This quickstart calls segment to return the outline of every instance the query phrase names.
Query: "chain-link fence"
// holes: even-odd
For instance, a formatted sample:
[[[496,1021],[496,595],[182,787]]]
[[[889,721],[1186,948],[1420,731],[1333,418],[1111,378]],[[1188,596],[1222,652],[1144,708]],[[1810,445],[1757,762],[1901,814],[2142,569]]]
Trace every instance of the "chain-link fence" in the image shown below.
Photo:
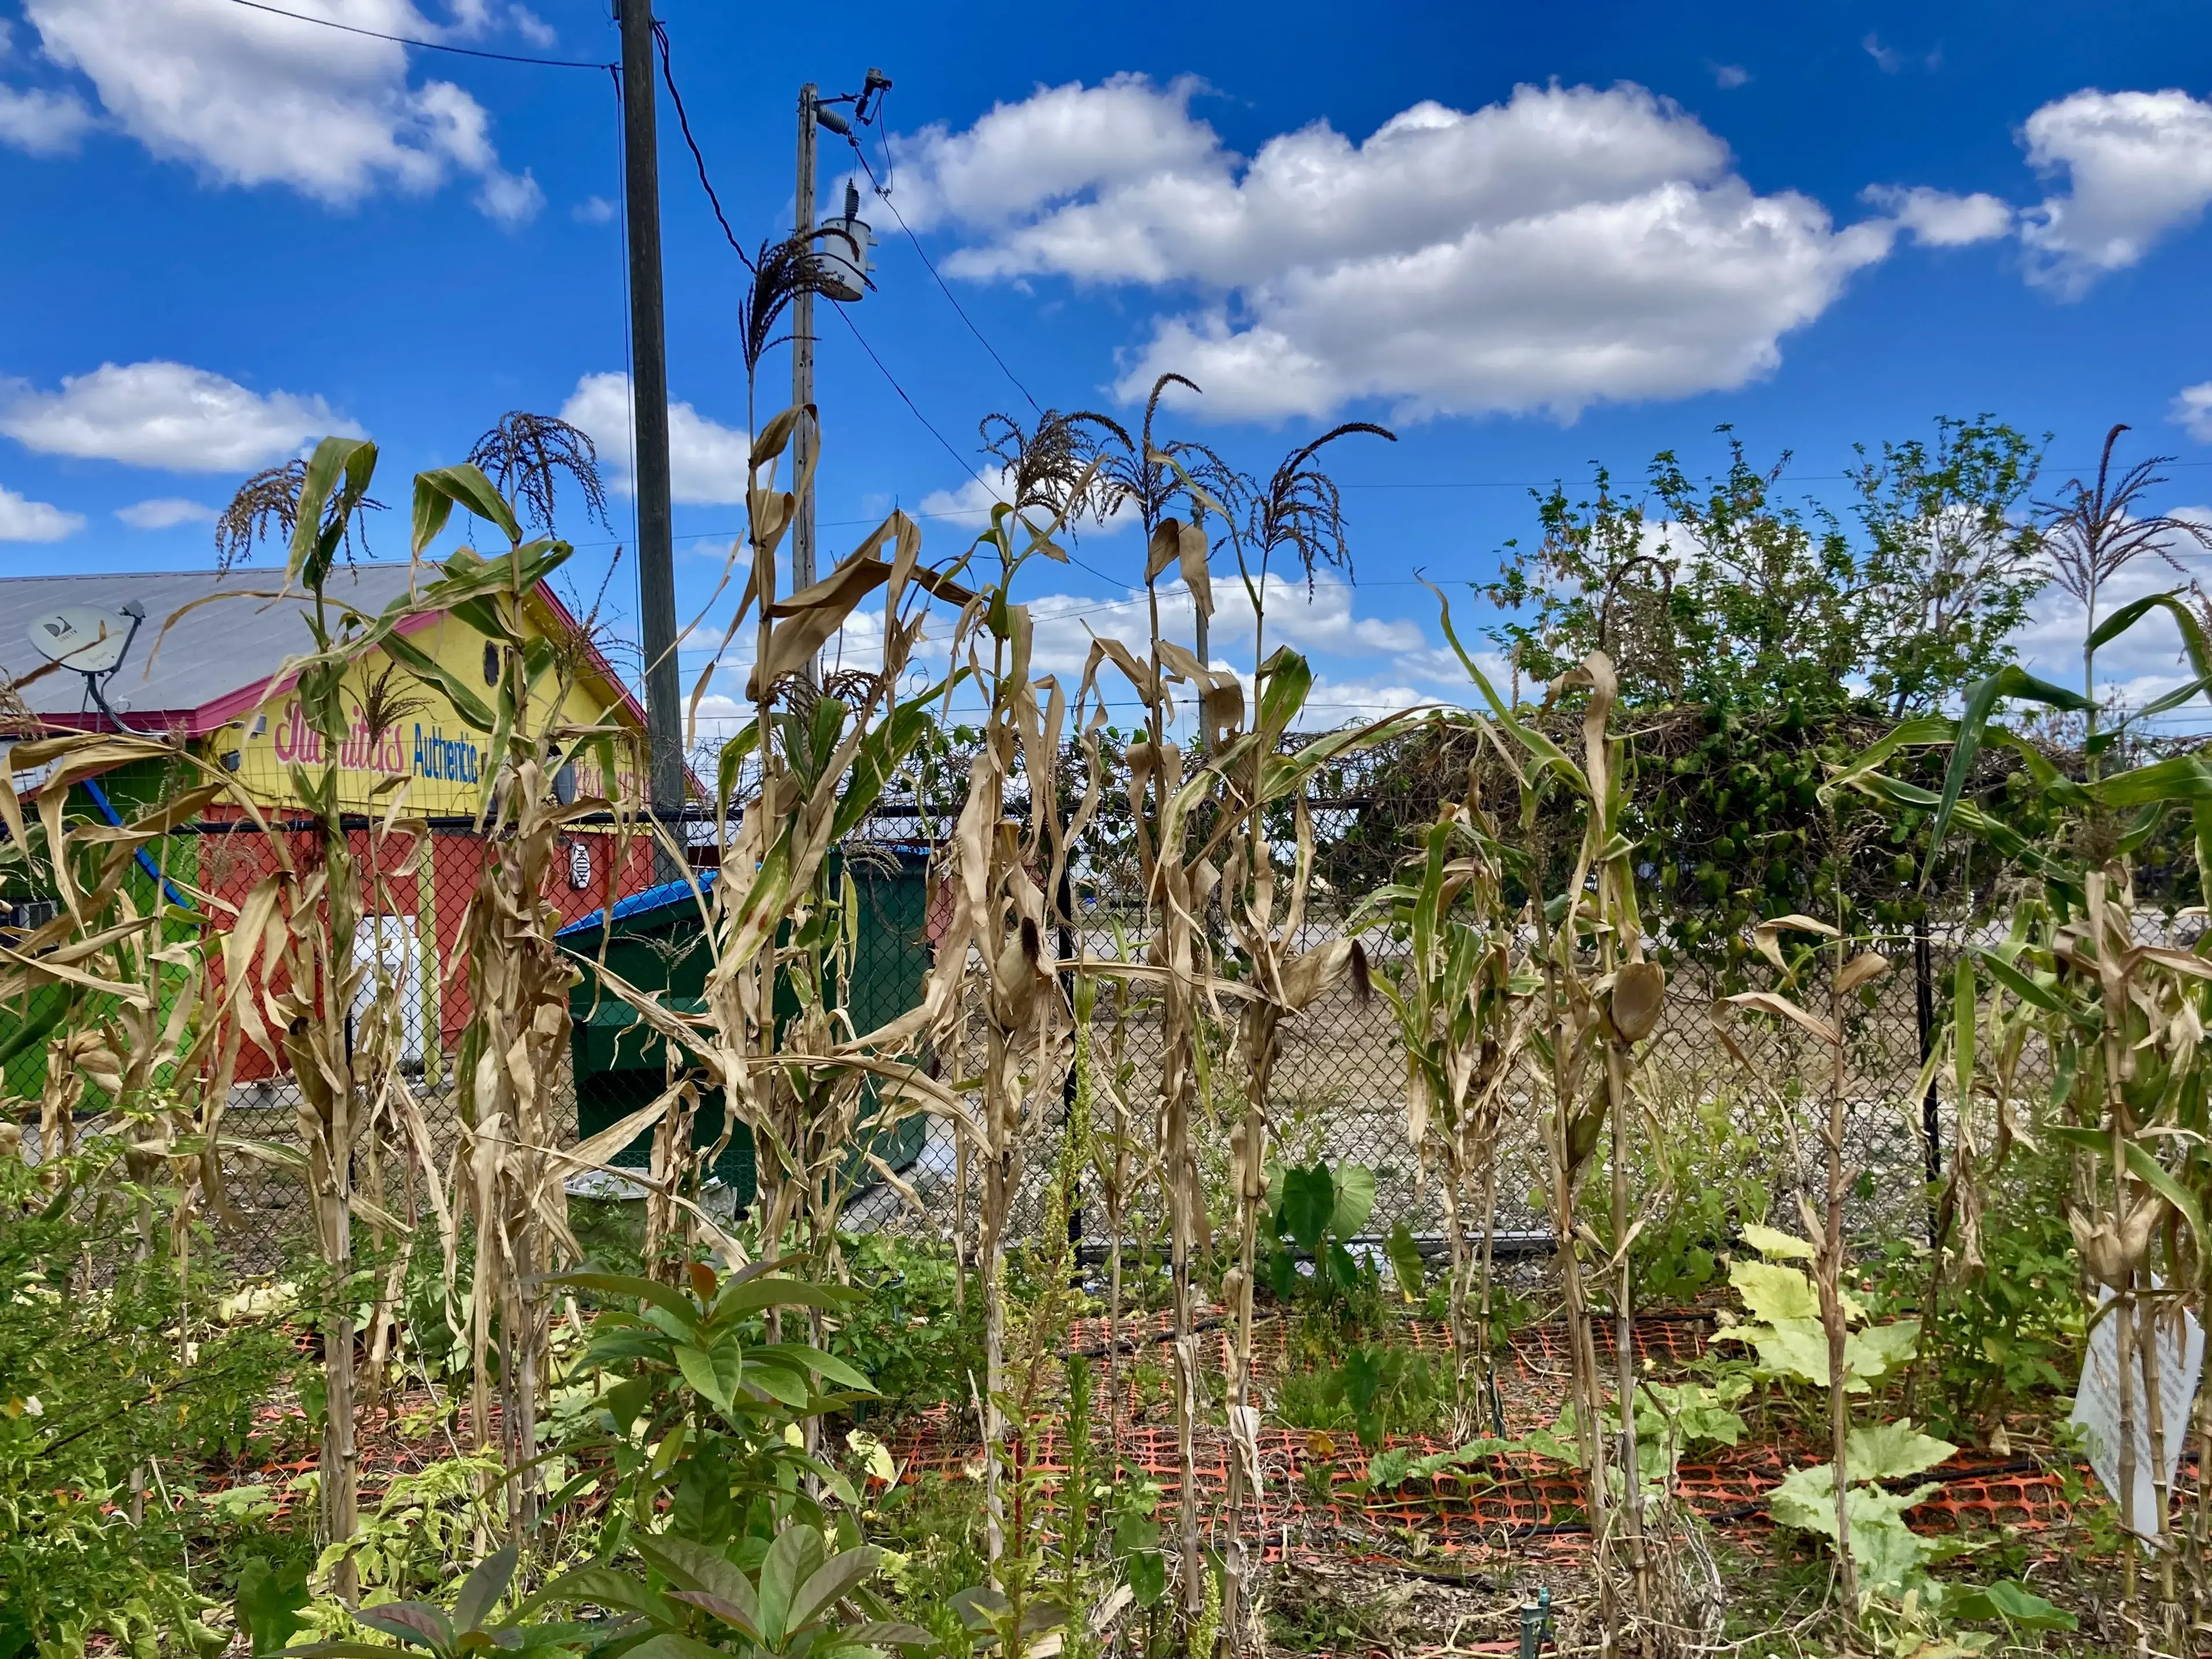
[[[1826,1049],[1784,1020],[1717,1012],[1711,975],[1678,969],[1636,1078],[1652,1167],[1639,1188],[1675,1199],[1715,1182],[1759,1182],[1778,1200],[1811,1187],[1829,1082]],[[607,826],[572,830],[547,891],[580,972],[570,1065],[549,1082],[564,1137],[604,1130],[665,1087],[666,1058],[630,1011],[594,983],[599,960],[681,1006],[698,1007],[707,956],[693,880],[681,880],[643,836]],[[470,1015],[468,963],[457,957],[463,915],[496,847],[459,820],[394,835],[352,832],[371,899],[354,951],[374,960],[401,1004],[402,1081],[430,1131],[430,1160],[407,1151],[401,1168],[356,1169],[356,1183],[386,1194],[386,1206],[428,1212],[422,1184],[446,1182],[460,1124],[453,1054]],[[1445,1226],[1442,1191],[1407,1141],[1405,1055],[1389,1004],[1346,979],[1284,1025],[1267,1103],[1273,1152],[1285,1162],[1361,1163],[1375,1173],[1377,1198],[1367,1230],[1436,1237]],[[1893,1235],[1919,1231],[1948,1123],[1915,1085],[1957,946],[1941,929],[1933,941],[1895,940],[1890,974],[1850,1000],[1845,1080],[1854,1229]],[[840,854],[862,898],[843,997],[855,1030],[868,1030],[915,1004],[933,952],[929,845],[907,820],[875,820]],[[945,1122],[873,1122],[847,1163],[850,1227],[952,1242],[973,1227],[978,1179]],[[1136,1144],[1152,1144],[1159,1109],[1162,1032],[1158,1001],[1133,991],[1101,995],[1091,1035],[1094,1127],[1125,1127]],[[273,1269],[310,1224],[298,1173],[279,1159],[227,1155],[222,1229],[232,1260],[246,1271]],[[1503,1115],[1492,1224],[1500,1235],[1541,1241],[1549,1231],[1540,1202],[1542,1079],[1530,1064]],[[1098,867],[1072,884],[1070,909],[1053,943],[1063,958],[1143,954],[1146,908],[1133,881]],[[224,821],[176,836],[173,867],[215,899],[209,927],[274,866],[275,851],[261,830]],[[223,1115],[225,1138],[268,1146],[299,1146],[300,1090],[280,1060],[249,1046],[241,1053]],[[1216,1192],[1228,1191],[1229,1131],[1243,1105],[1226,1020],[1207,1023],[1211,1086],[1193,1116],[1194,1155]],[[1066,1103],[1059,1097],[1032,1102],[1021,1145],[1024,1181],[1015,1228],[1033,1230],[1066,1128]],[[751,1146],[708,1097],[694,1127],[696,1145],[720,1148],[708,1200],[734,1210],[751,1197]],[[1317,894],[1299,949],[1341,933],[1358,909],[1357,895]],[[1159,1236],[1158,1182],[1139,1164],[1127,1206],[1131,1233]],[[36,1098],[44,1049],[30,1048],[10,1065],[9,1093]],[[1099,1243],[1106,1212],[1095,1168],[1085,1176],[1081,1227]],[[1376,975],[1402,970],[1387,928],[1361,932]],[[621,1200],[641,1191],[617,1176],[581,1177],[571,1190]],[[295,860],[314,857],[314,831],[280,826]],[[976,1055],[935,1059],[939,1077],[975,1076]],[[1826,994],[1815,969],[1798,995],[1825,1015]],[[615,1161],[641,1169],[647,1150],[642,1137]]]

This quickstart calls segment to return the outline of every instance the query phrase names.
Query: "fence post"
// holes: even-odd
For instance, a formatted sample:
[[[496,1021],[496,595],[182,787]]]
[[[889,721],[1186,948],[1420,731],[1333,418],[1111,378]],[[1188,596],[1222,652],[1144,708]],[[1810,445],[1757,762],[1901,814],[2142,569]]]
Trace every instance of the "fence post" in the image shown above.
[[[1936,1025],[1932,946],[1925,913],[1914,920],[1913,936],[1918,1051],[1922,1067],[1925,1067],[1933,1051]],[[1933,1189],[1942,1177],[1942,1137],[1938,1091],[1931,1073],[1922,1103],[1922,1124],[1926,1182],[1929,1188],[1929,1227],[1930,1245],[1937,1245],[1937,1201]]]
[[[1057,945],[1059,958],[1063,964],[1071,963],[1077,951],[1077,937],[1073,923],[1072,878],[1064,863],[1054,899],[1059,915]],[[1079,1178],[1066,1218],[1067,1237],[1073,1252],[1079,1252],[1083,1234],[1080,1169],[1087,1149],[1077,1148]],[[1075,1128],[1075,1107],[1079,1079],[1072,1062],[1063,1082],[1063,1132],[1072,1136]],[[1062,989],[1071,1012],[1075,1005],[1075,970],[1067,966]],[[1079,1256],[1077,1267],[1077,1283],[1081,1283]]]

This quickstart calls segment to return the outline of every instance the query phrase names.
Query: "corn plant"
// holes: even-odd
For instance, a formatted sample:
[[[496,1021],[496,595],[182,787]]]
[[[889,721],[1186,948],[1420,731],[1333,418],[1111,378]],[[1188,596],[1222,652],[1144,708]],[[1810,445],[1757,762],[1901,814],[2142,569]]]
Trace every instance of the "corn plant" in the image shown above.
[[[374,617],[328,599],[325,580],[367,497],[377,453],[368,443],[326,438],[306,465],[294,507],[286,588],[306,587],[313,650],[285,665],[330,757],[319,778],[295,766],[289,785],[318,825],[319,858],[304,868],[276,842],[279,867],[249,895],[225,947],[229,982],[242,987],[255,963],[271,992],[269,1022],[240,1000],[248,1039],[266,1044],[273,1024],[300,1084],[303,1133],[329,1271],[342,1283],[349,1272],[352,1149],[397,1091],[398,1024],[390,1008],[354,1028],[353,1017],[371,969],[351,946],[366,911],[362,873],[337,802],[335,754],[351,719],[342,689],[349,667],[380,650],[489,738],[492,763],[478,815],[494,846],[461,926],[473,1006],[457,1065],[462,1123],[452,1206],[438,1205],[451,1285],[462,1216],[475,1222],[477,1249],[469,1301],[475,1437],[490,1445],[496,1369],[501,1455],[520,1475],[509,1486],[508,1521],[518,1535],[536,1522],[536,1413],[550,1325],[537,1280],[576,1247],[567,1231],[557,1137],[544,1083],[567,1058],[568,967],[550,943],[556,914],[545,897],[558,830],[574,817],[611,804],[583,797],[564,808],[555,801],[552,777],[572,757],[591,750],[605,778],[616,777],[611,726],[568,727],[544,712],[560,708],[572,659],[525,623],[531,592],[569,556],[568,544],[548,537],[525,541],[511,507],[471,465],[417,475],[413,501],[412,556],[420,562],[459,506],[508,538],[507,551],[488,558],[465,546]],[[489,699],[407,640],[401,625],[423,614],[448,616],[486,635],[501,665]],[[333,1328],[329,1419],[351,1441],[350,1312],[342,1341]],[[404,806],[397,793],[370,831],[388,836]],[[418,1156],[429,1146],[418,1115],[407,1126]]]
[[[1850,1497],[1850,1431],[1847,1391],[1854,1375],[1846,1355],[1850,1339],[1843,1283],[1844,1266],[1844,1208],[1849,1177],[1844,1142],[1849,1038],[1848,1017],[1856,990],[1878,981],[1889,970],[1888,960],[1875,949],[1856,950],[1843,927],[1811,917],[1795,914],[1762,921],[1754,932],[1755,947],[1781,970],[1785,988],[1796,989],[1796,973],[1784,954],[1779,936],[1786,931],[1814,934],[1829,942],[1827,1011],[1824,1018],[1778,991],[1752,990],[1720,999],[1726,1008],[1752,1010],[1785,1019],[1815,1038],[1826,1053],[1828,1079],[1820,1135],[1826,1158],[1825,1206],[1815,1214],[1800,1194],[1805,1230],[1820,1242],[1812,1256],[1826,1350],[1824,1367],[1832,1439],[1830,1483],[1840,1590],[1847,1623],[1856,1624],[1860,1607],[1857,1553],[1847,1506]],[[1844,860],[1838,848],[1833,865],[1839,873]]]
[[[2041,1132],[2076,1150],[2075,1199],[2069,1212],[2096,1320],[2112,1320],[2117,1359],[2118,1504],[2129,1540],[2124,1594],[2133,1608],[2141,1565],[2136,1540],[2169,1536],[2168,1447],[2180,1430],[2160,1390],[2157,1329],[2175,1303],[2205,1308],[2205,1159],[2194,1141],[2204,1127],[2200,1045],[2212,957],[2140,941],[2132,860],[2169,810],[2186,803],[2195,817],[2200,880],[2212,866],[2212,767],[2186,755],[2106,773],[2105,761],[2131,723],[2212,686],[2212,655],[2198,618],[2178,592],[2148,595],[2090,624],[2084,641],[2085,693],[2070,692],[2008,666],[1970,689],[1957,721],[1935,717],[1902,724],[1831,780],[1830,791],[1855,790],[1893,808],[1928,813],[1930,838],[1924,884],[1954,829],[1975,836],[2013,863],[2025,882],[2004,943],[1972,952],[1972,974],[2017,1000],[2012,1014],[1993,997],[1985,1016],[1970,988],[1959,997],[1951,1041],[1963,1112],[1972,1097],[1974,1067],[1996,1066],[2001,1113],[2010,1091],[2003,1069],[2022,1018],[2035,1021],[2052,1060],[2051,1109]],[[2094,697],[2095,653],[2156,611],[2179,627],[2194,678],[2177,690],[2103,730]],[[1964,792],[1978,756],[1990,744],[2010,750],[2059,815],[2052,833],[2033,842]],[[2024,701],[2082,716],[2087,729],[2083,778],[2066,777],[2035,745],[1992,720],[2005,701]],[[2094,502],[2085,497],[2071,532],[2087,593],[2126,561],[2132,518],[2106,501],[2101,476]],[[1908,783],[1882,770],[1901,749],[1945,744],[1952,750],[1940,793]],[[2174,1551],[2159,1555],[2160,1617],[2170,1632],[2179,1617]],[[2191,1570],[2203,1599],[2206,1527],[2201,1512],[2191,1532]],[[2138,1498],[2139,1441],[2148,1435],[2153,1494],[2148,1515]],[[1962,1185],[1957,1200],[1970,1227],[1977,1198]]]
[[[1536,981],[1528,969],[1519,923],[1504,900],[1504,863],[1494,825],[1480,804],[1472,773],[1468,799],[1445,804],[1404,879],[1383,890],[1371,901],[1404,939],[1405,951],[1379,983],[1397,1021],[1407,1058],[1407,1139],[1417,1157],[1439,1164],[1451,1261],[1447,1293],[1448,1320],[1454,1355],[1454,1435],[1462,1443],[1478,1432],[1478,1401],[1486,1401],[1498,1415],[1493,1366],[1492,1245],[1500,1130],[1529,1037]],[[1483,1226],[1481,1248],[1469,1252],[1469,1180],[1480,1181],[1473,1203]],[[1468,1299],[1479,1282],[1478,1309],[1471,1322]]]
[[[1545,792],[1560,787],[1583,817],[1580,847],[1556,896],[1537,896],[1530,908],[1542,994],[1540,1018],[1532,1023],[1531,1054],[1546,1072],[1552,1110],[1540,1127],[1549,1166],[1547,1187],[1575,1372],[1577,1444],[1587,1477],[1594,1528],[1601,1549],[1626,1544],[1639,1622],[1650,1623],[1655,1612],[1653,1563],[1649,1556],[1638,1455],[1630,1248],[1638,1228],[1630,1188],[1633,1077],[1638,1046],[1655,1030],[1663,1008],[1664,970],[1645,957],[1633,875],[1633,842],[1625,830],[1629,782],[1624,745],[1608,729],[1618,687],[1609,659],[1597,652],[1555,682],[1552,690],[1585,692],[1580,765],[1500,696],[1458,641],[1441,593],[1443,629],[1504,737],[1496,745],[1521,785],[1522,834],[1534,839]],[[1601,1431],[1607,1402],[1591,1326],[1589,1280],[1610,1275],[1615,1332],[1620,1503],[1613,1501],[1610,1450]],[[1582,1216],[1585,1177],[1609,1123],[1611,1249],[1604,1250]],[[1610,1573],[1600,1583],[1608,1629],[1617,1622]],[[1540,878],[1549,864],[1540,845],[1530,862]]]
[[[66,1159],[74,1152],[75,1119],[90,1088],[111,1105],[142,1260],[159,1253],[187,1279],[191,1220],[220,1197],[217,1160],[204,1151],[205,1097],[190,1080],[210,1062],[218,1023],[207,1018],[210,988],[194,908],[208,897],[171,878],[166,860],[169,831],[228,792],[221,776],[177,790],[152,811],[124,825],[86,824],[67,813],[67,797],[76,782],[121,764],[153,764],[190,777],[195,762],[168,743],[122,733],[47,737],[10,745],[10,767],[42,776],[28,819],[12,778],[0,781],[0,821],[8,830],[7,858],[26,879],[58,895],[58,915],[0,950],[0,1002],[18,1001],[24,1016],[9,1043],[15,1052],[44,1040],[49,1051],[40,1105],[41,1161]],[[150,889],[143,898],[134,890],[139,871],[150,872]],[[155,1224],[167,1206],[167,1237]]]
[[[1109,660],[1133,684],[1146,706],[1146,736],[1127,750],[1127,790],[1139,869],[1146,891],[1152,939],[1143,963],[1118,964],[1120,975],[1158,987],[1162,1013],[1160,1099],[1152,1136],[1167,1218],[1176,1371],[1176,1423],[1181,1475],[1177,1532],[1181,1554],[1183,1618],[1194,1624],[1202,1613],[1207,1589],[1200,1540],[1194,1439],[1202,1380],[1194,1325],[1192,1254],[1204,1212],[1200,1179],[1191,1142],[1191,1111],[1206,1081],[1209,1056],[1200,1030],[1202,994],[1215,984],[1212,945],[1200,920],[1220,878],[1218,866],[1194,855],[1194,825],[1211,811],[1220,774],[1200,768],[1186,777],[1183,749],[1167,737],[1175,709],[1169,682],[1202,673],[1201,700],[1212,678],[1188,652],[1158,634],[1158,578],[1181,556],[1182,525],[1170,518],[1155,532],[1146,568],[1153,633],[1147,659],[1140,663],[1118,640],[1095,640],[1085,684]],[[1248,1146],[1239,1192],[1259,1171]]]

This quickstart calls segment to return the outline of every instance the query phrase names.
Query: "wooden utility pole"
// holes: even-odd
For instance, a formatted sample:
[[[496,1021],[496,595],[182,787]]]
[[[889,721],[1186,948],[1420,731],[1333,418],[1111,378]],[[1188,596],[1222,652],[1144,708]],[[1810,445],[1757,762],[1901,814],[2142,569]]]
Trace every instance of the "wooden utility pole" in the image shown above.
[[[644,658],[653,814],[677,836],[684,799],[681,685],[677,658],[664,312],[657,156],[653,20],[650,0],[618,0],[630,309],[631,385],[640,619]]]
[[[793,480],[796,495],[793,534],[793,591],[809,587],[816,579],[815,506],[812,483],[807,472],[818,441],[813,422],[802,418],[794,429],[792,445]],[[795,235],[805,246],[815,228],[817,84],[804,84],[799,93]],[[814,402],[814,294],[803,287],[793,301],[793,407],[802,410]]]

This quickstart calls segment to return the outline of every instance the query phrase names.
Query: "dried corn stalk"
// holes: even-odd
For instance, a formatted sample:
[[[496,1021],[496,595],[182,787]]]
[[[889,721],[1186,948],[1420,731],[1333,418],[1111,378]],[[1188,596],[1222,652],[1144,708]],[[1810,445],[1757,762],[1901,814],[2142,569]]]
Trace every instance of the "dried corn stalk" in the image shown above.
[[[1543,792],[1562,787],[1583,817],[1580,846],[1557,895],[1532,905],[1543,1010],[1530,1047],[1546,1071],[1553,1109],[1540,1127],[1549,1165],[1547,1183],[1576,1383],[1577,1430],[1601,1557],[1625,1547],[1632,1577],[1638,1626],[1649,1628],[1655,1613],[1653,1571],[1638,1468],[1630,1252],[1638,1228],[1630,1183],[1632,1100],[1638,1045],[1652,1033],[1662,1012],[1664,972],[1644,958],[1632,867],[1633,844],[1623,831],[1628,792],[1623,744],[1607,729],[1618,689],[1610,660],[1596,652],[1556,682],[1552,690],[1585,692],[1580,764],[1503,700],[1458,641],[1441,593],[1443,629],[1508,743],[1499,745],[1522,781],[1523,832],[1534,836]],[[1608,1401],[1592,1331],[1588,1280],[1610,1276],[1617,1358],[1612,1407],[1618,1427],[1619,1481],[1603,1425]],[[1611,1127],[1610,1246],[1583,1219],[1585,1180],[1608,1123]],[[1610,1571],[1601,1577],[1602,1611],[1611,1641],[1620,1640],[1620,1613]],[[1540,878],[1548,862],[1540,845],[1532,861]]]

